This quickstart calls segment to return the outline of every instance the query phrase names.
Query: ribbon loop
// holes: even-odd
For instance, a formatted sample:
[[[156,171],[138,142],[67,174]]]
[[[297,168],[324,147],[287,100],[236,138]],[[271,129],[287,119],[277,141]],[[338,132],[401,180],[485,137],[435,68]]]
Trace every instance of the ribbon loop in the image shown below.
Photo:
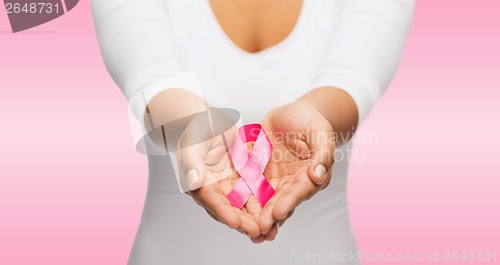
[[[239,128],[237,136],[231,150],[231,159],[237,171],[241,177],[236,184],[231,192],[226,195],[227,198],[234,207],[241,209],[253,193],[263,208],[269,199],[274,195],[275,191],[264,176],[263,172],[270,158],[272,149],[272,145],[268,137],[260,124],[248,124]],[[255,142],[251,152],[248,152],[244,145],[249,142]]]

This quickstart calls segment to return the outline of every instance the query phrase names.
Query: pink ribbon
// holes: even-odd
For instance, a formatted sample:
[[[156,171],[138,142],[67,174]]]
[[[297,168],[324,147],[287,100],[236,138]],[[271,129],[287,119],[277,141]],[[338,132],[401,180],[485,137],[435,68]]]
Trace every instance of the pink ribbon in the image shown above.
[[[241,177],[236,184],[231,192],[226,195],[227,198],[234,207],[241,209],[253,193],[263,208],[269,199],[274,195],[275,191],[264,176],[263,172],[270,158],[272,149],[272,145],[268,137],[260,124],[248,124],[239,128],[237,136],[231,150],[231,159],[235,168]],[[246,150],[245,143],[255,141],[251,153]]]

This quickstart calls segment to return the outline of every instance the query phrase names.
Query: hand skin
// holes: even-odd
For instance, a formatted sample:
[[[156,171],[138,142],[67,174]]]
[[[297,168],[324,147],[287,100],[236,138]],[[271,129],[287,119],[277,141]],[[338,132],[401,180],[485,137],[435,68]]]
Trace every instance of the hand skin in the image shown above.
[[[358,120],[357,108],[352,98],[343,90],[331,87],[323,87],[314,90],[305,95],[295,102],[279,107],[268,113],[262,122],[263,126],[268,133],[273,144],[273,154],[264,174],[276,191],[275,195],[264,207],[258,221],[262,233],[267,241],[275,240],[277,230],[294,212],[296,207],[329,185],[334,161],[335,146],[345,144],[355,131]]]
[[[224,195],[230,192],[240,177],[232,168],[222,136],[218,136],[200,144],[186,148],[180,149],[178,155],[182,172],[187,172],[187,178],[180,179],[186,179],[191,190],[187,192],[197,204],[206,210],[211,217],[233,229],[237,230],[252,239],[259,237],[261,233],[255,217],[260,216],[261,207],[253,197],[254,203],[249,203],[241,210],[233,207]],[[253,207],[258,204],[258,208]],[[192,177],[193,173],[196,177]]]
[[[204,186],[207,175],[216,175],[227,171],[231,165],[223,158],[228,153],[223,146],[222,137],[216,137],[190,148],[185,148],[181,155],[181,167],[186,176],[195,168],[199,178],[191,184],[193,190],[187,193],[213,218],[246,235],[255,243],[260,243],[266,240],[274,240],[281,225],[289,218],[300,203],[310,198],[322,189],[327,187],[330,181],[335,144],[340,145],[347,141],[355,130],[358,118],[356,105],[350,96],[341,89],[330,87],[316,89],[305,95],[296,102],[280,107],[270,112],[262,123],[264,128],[269,134],[274,146],[273,156],[264,174],[276,190],[276,194],[263,209],[253,195],[242,210],[232,207],[225,197],[240,177],[235,173],[227,179]],[[156,124],[161,124],[205,110],[207,106],[201,98],[181,89],[171,89],[157,95],[148,105],[146,116]],[[314,171],[319,164],[324,165],[326,170],[318,176]],[[297,137],[274,137],[278,133],[295,135]],[[274,154],[283,154],[280,160]],[[341,133],[342,137],[335,137],[333,127],[337,136]],[[319,135],[329,136],[322,140]],[[185,135],[189,137],[189,129]]]
[[[241,210],[233,207],[226,198],[225,194],[229,193],[240,177],[231,165],[226,144],[230,144],[236,133],[236,126],[223,135],[227,138],[223,140],[222,136],[213,137],[207,118],[196,115],[185,129],[180,139],[177,154],[181,174],[180,178],[181,186],[188,187],[190,191],[185,192],[214,219],[247,236],[255,243],[265,241],[257,222],[262,208],[255,197],[250,198],[246,205]],[[157,95],[149,102],[145,115],[145,119],[150,119],[156,127],[174,120],[207,110],[208,106],[201,98],[185,90],[179,89],[169,89]],[[153,141],[161,146],[164,139],[154,139]],[[204,139],[198,142],[197,139]]]

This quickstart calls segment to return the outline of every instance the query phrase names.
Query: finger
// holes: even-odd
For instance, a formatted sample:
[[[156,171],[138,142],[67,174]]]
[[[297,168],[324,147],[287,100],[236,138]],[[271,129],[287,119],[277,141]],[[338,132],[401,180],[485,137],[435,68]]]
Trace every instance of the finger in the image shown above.
[[[245,213],[240,210],[235,208],[231,205],[217,185],[211,185],[206,187],[201,188],[199,192],[194,192],[197,194],[196,199],[203,201],[205,208],[214,214],[220,222],[224,223],[232,229],[238,229],[245,232],[249,237],[253,238],[260,235],[260,230],[258,225],[249,214]]]
[[[286,217],[282,220],[277,221],[278,227],[278,228],[282,227],[287,220],[292,216],[293,216],[293,215],[295,211],[295,209],[294,209],[288,213]]]
[[[286,217],[282,220],[275,221],[275,222],[271,229],[265,236],[265,240],[268,241],[273,241],[276,237],[279,231],[279,228],[283,226],[283,225],[293,214],[295,210],[294,208],[292,211],[288,213]]]
[[[310,161],[308,169],[308,174],[310,178],[315,184],[320,185],[324,183],[327,179],[329,175],[326,173],[330,170],[334,163],[335,137],[332,127],[328,124],[325,124],[315,128],[308,129],[307,136],[307,143],[311,150],[312,155]]]
[[[259,226],[261,230],[261,233],[265,235],[269,233],[272,228],[273,225],[277,220],[273,218],[273,215],[272,215],[275,204],[278,199],[291,184],[290,182],[284,182],[282,183],[276,187],[275,195],[268,201],[262,210],[259,218],[258,221]]]
[[[274,205],[272,213],[273,218],[277,220],[284,220],[288,214],[304,201],[308,199],[318,191],[319,187],[312,182],[307,179],[306,180],[299,178],[290,185],[277,200]]]
[[[259,218],[258,219],[258,224],[262,234],[266,235],[271,231],[272,227],[276,220],[273,217],[272,212],[273,214],[273,209],[276,202],[280,196],[280,193],[277,191],[275,195],[268,201],[262,210]]]
[[[233,228],[240,226],[239,222],[239,218],[235,212],[230,208],[224,206],[225,202],[220,199],[220,193],[217,188],[215,184],[203,187],[195,191],[191,192],[193,199],[202,207],[214,215],[215,219]]]
[[[275,222],[275,223],[272,227],[270,231],[266,236],[265,234],[265,240],[268,241],[273,241],[276,237],[278,233],[279,226],[278,222]]]
[[[254,238],[261,236],[261,233],[257,223],[256,222],[251,215],[249,215],[245,213],[240,210],[233,207],[235,211],[239,212],[240,219],[241,223],[241,225],[239,229],[243,231],[245,235],[251,239]]]
[[[330,184],[331,180],[331,174],[332,174],[330,170],[327,174],[329,174],[329,175],[326,180],[321,187],[321,190],[323,190],[327,188]]]
[[[248,200],[246,203],[244,208],[248,214],[249,214],[256,220],[258,220],[262,211],[262,207],[261,205],[253,195],[248,199]]]
[[[251,241],[256,244],[259,244],[265,241],[265,236],[261,235],[255,238],[252,238]]]
[[[207,173],[204,158],[206,155],[205,147],[203,146],[205,143],[193,146],[192,146],[185,149],[179,150],[180,155],[179,156],[180,167],[183,173],[181,173],[184,177],[180,179],[182,183],[181,184],[189,190],[196,190],[203,186],[205,182]]]
[[[210,211],[206,209],[205,210],[209,216],[213,218],[215,221],[220,222],[221,222],[217,216],[216,216]]]
[[[189,190],[195,190],[201,187],[205,183],[206,177],[206,162],[205,160],[210,149],[213,136],[209,122],[208,114],[204,112],[196,115],[195,116],[183,132],[177,144],[177,152],[179,160],[179,164],[182,172],[180,172],[183,177],[181,180],[181,184]]]
[[[194,190],[198,189],[204,185],[207,177],[206,162],[205,160],[210,149],[211,139],[195,144],[189,144],[194,138],[200,136],[193,134],[192,129],[188,131],[185,131],[180,141],[177,153],[178,155],[181,176],[180,181],[183,189],[190,190]]]

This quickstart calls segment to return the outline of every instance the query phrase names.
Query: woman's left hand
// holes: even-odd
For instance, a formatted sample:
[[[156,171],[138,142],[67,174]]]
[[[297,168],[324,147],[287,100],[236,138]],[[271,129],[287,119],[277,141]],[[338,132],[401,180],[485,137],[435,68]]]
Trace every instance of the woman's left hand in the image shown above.
[[[262,125],[266,131],[273,145],[273,152],[264,174],[276,191],[275,195],[269,200],[263,209],[258,221],[260,229],[266,240],[273,240],[277,233],[278,228],[291,216],[298,205],[312,197],[321,190],[328,186],[331,178],[331,173],[334,161],[335,137],[333,129],[329,122],[311,105],[300,100],[280,107],[270,112],[262,121]]]

